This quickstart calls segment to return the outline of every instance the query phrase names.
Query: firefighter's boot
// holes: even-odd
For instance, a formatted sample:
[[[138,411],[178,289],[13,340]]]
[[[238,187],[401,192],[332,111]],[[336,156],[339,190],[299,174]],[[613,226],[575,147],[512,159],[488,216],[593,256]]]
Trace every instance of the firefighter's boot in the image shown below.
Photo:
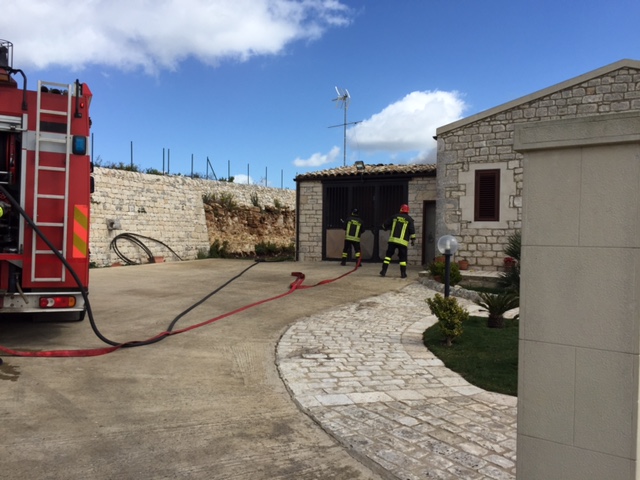
[[[407,266],[401,266],[400,268],[401,274],[401,278],[407,278],[406,267]]]
[[[389,264],[385,264],[387,263],[383,264],[382,270],[380,272],[380,276],[385,277],[387,271],[388,265]]]
[[[339,265],[344,266],[346,265],[346,258],[342,258],[341,264]]]

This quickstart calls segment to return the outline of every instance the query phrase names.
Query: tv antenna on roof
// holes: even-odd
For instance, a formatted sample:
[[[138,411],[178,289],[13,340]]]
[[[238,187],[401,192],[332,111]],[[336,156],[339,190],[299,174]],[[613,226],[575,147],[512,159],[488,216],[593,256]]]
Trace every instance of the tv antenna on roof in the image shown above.
[[[343,166],[346,166],[346,131],[347,125],[361,123],[357,121],[349,123],[347,121],[347,112],[350,102],[351,97],[347,89],[343,89],[336,86],[335,89],[338,96],[331,100],[336,102],[336,107],[344,109],[344,120],[343,124],[331,126],[328,128],[332,128],[342,126],[344,132],[343,139]]]

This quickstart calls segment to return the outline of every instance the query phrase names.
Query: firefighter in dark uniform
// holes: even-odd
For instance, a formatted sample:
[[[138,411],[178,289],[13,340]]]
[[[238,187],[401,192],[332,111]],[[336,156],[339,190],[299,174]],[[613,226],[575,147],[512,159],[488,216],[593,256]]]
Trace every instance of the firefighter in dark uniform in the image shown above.
[[[385,231],[390,230],[390,235],[388,241],[388,247],[385,256],[380,274],[383,278],[385,276],[392,257],[396,249],[398,250],[399,262],[401,274],[401,278],[406,278],[407,254],[409,241],[413,247],[415,243],[415,231],[414,220],[409,214],[409,207],[406,203],[400,206],[400,213],[394,215],[381,226]]]
[[[347,220],[345,228],[345,237],[341,265],[346,265],[346,261],[352,248],[355,252],[356,265],[359,262],[361,253],[360,245],[360,241],[362,226],[362,221],[359,215],[358,209],[354,208]]]

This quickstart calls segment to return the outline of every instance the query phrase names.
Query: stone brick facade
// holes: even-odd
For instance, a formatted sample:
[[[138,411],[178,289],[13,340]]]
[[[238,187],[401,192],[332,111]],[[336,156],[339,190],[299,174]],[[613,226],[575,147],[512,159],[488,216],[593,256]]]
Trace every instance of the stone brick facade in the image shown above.
[[[472,267],[487,270],[502,270],[504,257],[503,249],[510,235],[521,228],[522,216],[522,194],[523,180],[522,155],[513,151],[514,124],[528,122],[538,122],[640,110],[640,61],[624,60],[618,62],[478,114],[442,127],[437,130],[438,147],[437,164],[438,191],[436,237],[448,234],[455,235],[461,244],[456,259],[466,258]],[[500,169],[500,222],[474,222],[474,174],[477,169]]]
[[[417,249],[412,247],[408,249],[408,263],[412,265],[422,265],[422,259],[423,245],[425,241],[423,237],[423,232],[425,232],[424,225],[423,205],[425,201],[435,201],[437,192],[436,183],[436,178],[432,177],[416,177],[409,182],[409,199],[410,214],[414,221],[416,233],[416,243]],[[434,237],[436,232],[429,232],[429,229],[434,229],[433,225],[427,225],[426,234],[433,233]],[[430,263],[431,258],[425,258],[425,264]]]
[[[323,191],[321,182],[305,182],[298,185],[297,226],[297,258],[301,261],[322,261],[322,256],[323,233],[322,226],[322,193]]]
[[[95,191],[91,196],[90,261],[97,266],[108,266],[120,260],[110,245],[115,236],[124,232],[133,233],[156,239],[167,245],[184,260],[195,259],[200,249],[208,249],[210,245],[203,200],[203,195],[230,195],[238,205],[251,206],[253,196],[264,206],[277,204],[295,210],[295,192],[291,190],[270,188],[256,185],[245,185],[178,176],[163,176],[96,167],[94,173]],[[118,246],[127,258],[141,259],[146,257],[140,248],[126,242],[118,242]],[[154,255],[163,256],[169,261],[175,258],[166,247],[151,241],[143,241]]]

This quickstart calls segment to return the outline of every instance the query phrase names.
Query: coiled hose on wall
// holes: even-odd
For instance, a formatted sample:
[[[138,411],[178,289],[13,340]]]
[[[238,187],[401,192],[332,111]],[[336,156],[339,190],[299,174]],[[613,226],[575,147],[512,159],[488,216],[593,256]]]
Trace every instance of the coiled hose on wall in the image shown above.
[[[138,246],[147,256],[150,263],[155,263],[155,257],[147,246],[143,243],[141,239],[155,242],[165,247],[177,258],[181,261],[183,260],[178,254],[167,245],[159,240],[138,234],[132,233],[122,233],[113,238],[110,244],[110,248],[113,249],[117,256],[127,265],[133,265],[139,263],[125,256],[120,250],[117,244],[118,240],[126,240]]]

